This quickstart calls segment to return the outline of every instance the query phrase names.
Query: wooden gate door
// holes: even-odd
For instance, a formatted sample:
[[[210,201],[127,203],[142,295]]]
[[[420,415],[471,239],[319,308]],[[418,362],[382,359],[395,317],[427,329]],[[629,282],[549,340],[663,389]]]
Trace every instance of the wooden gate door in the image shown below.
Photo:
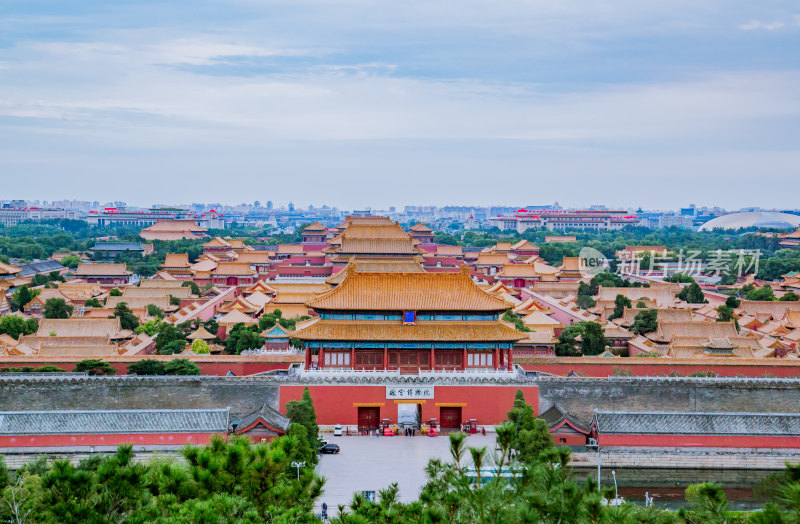
[[[379,427],[380,417],[380,407],[358,407],[358,431],[367,431],[376,429]]]
[[[462,421],[462,407],[440,407],[440,426],[444,429],[460,429]]]

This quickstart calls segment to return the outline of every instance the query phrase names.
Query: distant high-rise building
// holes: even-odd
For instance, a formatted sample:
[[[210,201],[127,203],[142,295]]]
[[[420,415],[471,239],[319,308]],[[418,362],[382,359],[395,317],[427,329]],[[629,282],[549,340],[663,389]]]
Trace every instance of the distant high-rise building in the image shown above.
[[[271,201],[267,201],[266,206],[267,210],[272,210],[273,208],[273,202]]]
[[[295,207],[293,203],[291,201],[288,206],[288,208],[289,212],[293,212],[295,211]]]

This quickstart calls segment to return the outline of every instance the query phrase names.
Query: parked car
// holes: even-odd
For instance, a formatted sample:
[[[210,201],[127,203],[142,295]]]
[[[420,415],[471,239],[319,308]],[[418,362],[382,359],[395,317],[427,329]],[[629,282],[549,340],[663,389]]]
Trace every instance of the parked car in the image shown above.
[[[341,424],[338,424],[334,426],[333,433],[334,436],[342,436],[343,434],[343,428]]]
[[[333,444],[329,443],[324,445],[319,448],[319,454],[337,454],[340,452],[340,448],[337,444]]]

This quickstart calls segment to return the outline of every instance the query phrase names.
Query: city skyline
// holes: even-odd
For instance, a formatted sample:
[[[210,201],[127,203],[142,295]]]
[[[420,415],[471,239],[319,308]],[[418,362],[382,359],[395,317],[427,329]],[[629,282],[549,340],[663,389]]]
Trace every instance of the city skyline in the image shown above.
[[[111,185],[131,203],[151,201],[155,192],[183,201],[202,201],[210,194],[232,203],[255,191],[285,202],[302,192],[301,206],[316,201],[353,209],[396,206],[406,202],[486,205],[523,194],[525,201],[569,200],[576,208],[601,203],[615,208],[633,201],[644,208],[677,208],[692,200],[699,205],[791,207],[791,192],[734,190],[754,184],[778,189],[796,175],[800,154],[795,138],[800,127],[800,100],[795,47],[800,21],[790,2],[764,4],[708,2],[641,3],[622,1],[594,7],[575,2],[523,4],[449,3],[375,7],[355,1],[335,6],[320,2],[204,4],[188,13],[181,4],[144,2],[123,5],[71,4],[7,6],[1,18],[0,165],[8,192],[20,198],[102,200]]]

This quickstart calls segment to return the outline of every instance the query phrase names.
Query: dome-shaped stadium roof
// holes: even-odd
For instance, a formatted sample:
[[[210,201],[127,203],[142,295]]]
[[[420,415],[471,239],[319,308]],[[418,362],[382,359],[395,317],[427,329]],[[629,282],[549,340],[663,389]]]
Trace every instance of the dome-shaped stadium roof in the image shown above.
[[[773,212],[742,212],[725,215],[708,221],[699,228],[700,231],[710,231],[714,229],[739,229],[752,227],[763,228],[792,229],[800,227],[800,216],[785,213]]]

